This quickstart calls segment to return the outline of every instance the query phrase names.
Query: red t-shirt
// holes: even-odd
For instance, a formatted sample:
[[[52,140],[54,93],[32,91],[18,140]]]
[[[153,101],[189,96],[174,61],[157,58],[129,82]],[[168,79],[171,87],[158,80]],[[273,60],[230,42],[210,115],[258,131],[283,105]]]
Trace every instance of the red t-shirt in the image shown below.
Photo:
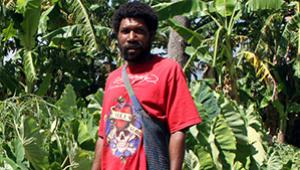
[[[159,120],[167,122],[170,133],[178,131],[202,122],[188,89],[184,74],[180,66],[173,60],[155,56],[149,62],[132,66],[128,66],[127,71],[131,84],[136,95],[143,108],[150,116],[155,117]],[[121,75],[122,68],[118,68],[109,75],[106,84],[104,96],[102,114],[99,129],[99,136],[103,138],[103,148],[101,158],[101,168],[107,170],[146,170],[146,158],[142,140],[142,126],[141,122],[133,112],[132,103],[123,83]]]

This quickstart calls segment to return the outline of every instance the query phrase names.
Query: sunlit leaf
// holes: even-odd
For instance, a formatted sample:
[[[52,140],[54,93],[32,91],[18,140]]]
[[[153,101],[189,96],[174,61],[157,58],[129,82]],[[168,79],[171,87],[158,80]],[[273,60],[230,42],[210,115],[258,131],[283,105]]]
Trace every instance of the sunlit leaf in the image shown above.
[[[215,1],[215,6],[217,10],[217,12],[223,16],[223,17],[227,16],[231,16],[234,10],[235,6],[237,3],[237,1],[235,0],[215,0],[214,3]]]
[[[31,92],[34,81],[37,79],[36,71],[34,63],[34,60],[36,56],[36,53],[32,51],[25,51],[23,62],[24,62],[24,70],[26,77],[27,86],[28,86],[27,92]]]
[[[53,10],[55,6],[54,5],[50,7],[48,9],[42,13],[40,19],[38,28],[38,32],[39,34],[44,33],[47,31],[47,23],[49,19],[49,16],[48,16],[52,10]]]
[[[236,140],[234,136],[234,134],[226,122],[222,115],[219,115],[214,121],[212,125],[211,133],[209,139],[213,157],[214,162],[218,168],[222,168],[226,169],[232,167],[233,167],[234,163],[235,155],[234,151],[236,148]]]
[[[59,100],[57,101],[55,105],[60,109],[65,116],[67,116],[67,118],[73,118],[75,113],[74,114],[74,109],[78,108],[77,107],[76,102],[76,95],[74,89],[72,85],[68,84],[65,88]]]
[[[239,111],[238,106],[236,106],[236,104],[228,99],[224,98],[224,100],[221,105],[222,111],[223,114],[226,121],[231,128],[236,138],[238,143],[243,145],[247,145],[248,143],[247,136],[247,132],[244,121],[242,117],[242,115]]]
[[[97,38],[95,33],[95,29],[90,17],[88,10],[85,6],[84,2],[81,0],[69,0],[68,2],[72,11],[74,15],[76,20],[75,20],[77,24],[84,24],[82,25],[81,26],[83,39],[87,48],[88,53],[92,54],[100,50],[99,45],[97,41]]]
[[[262,61],[260,60],[258,56],[257,56],[253,53],[248,51],[244,51],[243,54],[246,59],[254,68],[256,72],[256,76],[260,78],[260,81],[264,80],[267,84],[270,84],[270,82],[273,86],[273,92],[272,99],[274,100],[277,94],[277,84],[267,65]]]
[[[247,132],[249,144],[250,144],[254,147],[251,147],[251,151],[252,153],[251,155],[254,159],[256,163],[260,166],[261,166],[266,159],[266,152],[264,147],[263,140],[264,137],[262,131],[262,124],[258,114],[256,112],[254,108],[254,105],[250,105],[248,109],[246,111],[246,117],[245,117],[247,121]]]
[[[212,169],[216,169],[216,168],[213,162],[211,155],[209,151],[204,149],[203,147],[199,147],[196,151],[197,151],[199,159],[200,159],[200,169],[206,170],[207,168],[207,170]]]
[[[272,170],[280,170],[282,169],[282,165],[281,162],[280,157],[277,151],[274,151],[270,156],[267,162],[267,169]]]
[[[41,0],[21,0],[24,1],[26,5],[23,14],[23,22],[21,23],[22,29],[20,37],[21,41],[21,44],[26,48],[24,49],[31,50],[35,45],[35,36],[37,32],[39,22],[41,11],[40,7],[41,5]]]
[[[101,112],[102,109],[102,105],[104,93],[103,89],[99,89],[95,94],[90,94],[92,95],[87,96],[87,100],[89,100],[89,103],[87,107],[93,111],[91,112]]]
[[[248,10],[252,11],[256,11],[266,9],[275,9],[273,10],[279,9],[284,2],[283,0],[250,0],[247,2]]]
[[[90,151],[86,151],[81,149],[79,151],[78,149],[78,154],[76,155],[75,160],[79,164],[78,167],[74,168],[77,170],[82,170],[91,169],[92,167],[92,163],[94,159],[94,152]]]
[[[191,85],[191,91],[192,95],[194,98],[195,102],[201,104],[198,109],[204,109],[204,112],[200,112],[203,117],[207,117],[206,116],[211,120],[219,114],[221,110],[220,109],[217,99],[213,91],[212,90],[206,83],[202,82],[195,82],[195,83]],[[208,120],[203,120],[206,121]]]
[[[4,29],[3,28],[2,34],[3,32],[4,38],[3,37],[2,41],[4,41],[4,42],[9,40],[10,38],[15,37],[17,32],[15,28],[14,30],[14,24],[12,23],[10,23],[8,27]]]
[[[200,12],[207,10],[208,6],[209,5],[200,0],[181,0],[179,1],[160,3],[152,7],[156,10],[156,11],[159,17],[159,20],[165,20],[173,17],[177,15],[182,15],[187,13]]]
[[[25,155],[25,150],[23,146],[23,144],[21,140],[17,138],[15,141],[15,149],[16,161],[19,165],[23,160]]]
[[[86,141],[95,138],[92,136],[91,138],[91,134],[86,123],[84,122],[80,122],[79,129],[78,128],[79,132],[78,135],[78,140],[79,144],[81,144]]]

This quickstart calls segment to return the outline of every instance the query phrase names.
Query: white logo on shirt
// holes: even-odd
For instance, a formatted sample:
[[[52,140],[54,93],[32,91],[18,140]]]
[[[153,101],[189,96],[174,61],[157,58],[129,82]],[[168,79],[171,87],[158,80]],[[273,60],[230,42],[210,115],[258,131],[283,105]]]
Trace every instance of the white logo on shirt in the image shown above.
[[[159,79],[159,77],[154,74],[150,73],[149,74],[139,75],[135,75],[129,74],[128,76],[132,85],[135,84],[142,84],[144,83],[157,84],[157,83]],[[118,87],[123,87],[125,86],[121,77],[117,77],[111,84],[109,87],[109,89],[120,88]]]

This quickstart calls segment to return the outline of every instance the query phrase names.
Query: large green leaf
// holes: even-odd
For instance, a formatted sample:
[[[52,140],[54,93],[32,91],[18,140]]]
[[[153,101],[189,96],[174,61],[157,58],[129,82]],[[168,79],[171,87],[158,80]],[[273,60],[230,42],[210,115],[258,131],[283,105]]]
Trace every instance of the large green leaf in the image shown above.
[[[261,120],[259,114],[255,110],[254,105],[250,105],[247,109],[246,112],[246,122],[247,132],[249,144],[250,144],[254,147],[251,147],[251,155],[255,161],[255,164],[258,164],[260,167],[266,159],[266,153],[263,142],[263,138],[264,136],[262,130],[262,125]]]
[[[33,84],[37,77],[34,64],[34,58],[38,55],[35,52],[31,51],[25,51],[23,61],[24,72],[26,76],[27,90],[27,92],[31,92],[32,90]]]
[[[18,164],[22,164],[20,163],[24,160],[25,154],[25,149],[24,149],[22,141],[18,138],[14,141],[14,143],[15,147],[14,145],[15,151],[16,161]]]
[[[96,112],[100,113],[102,110],[102,105],[104,93],[103,89],[99,88],[95,94],[92,94],[86,97],[89,102],[88,106],[86,107],[88,108],[92,111],[91,112],[95,113]]]
[[[51,6],[41,14],[41,15],[38,28],[38,33],[41,34],[46,32],[47,30],[47,23],[49,19],[49,16],[48,16],[52,10],[53,10],[55,6],[53,6],[55,5]]]
[[[282,165],[280,157],[277,151],[273,151],[275,152],[271,153],[270,157],[268,159],[266,165],[267,163],[267,170],[280,170],[282,169]]]
[[[94,56],[92,54],[99,51],[100,50],[99,46],[95,32],[95,29],[90,16],[89,15],[88,10],[85,6],[84,2],[81,0],[68,0],[68,2],[76,20],[77,25],[78,24],[82,24],[81,31],[83,32],[82,35],[84,41],[87,48],[87,52],[92,56]]]
[[[83,143],[88,141],[91,140],[95,140],[95,137],[97,133],[98,127],[93,124],[92,119],[90,119],[89,122],[80,121],[80,122],[78,130],[78,140],[79,144],[83,144]]]
[[[200,147],[196,149],[200,162],[200,169],[207,170],[216,169],[215,165],[214,164],[209,150],[205,149],[205,147]]]
[[[188,60],[183,68],[184,72],[190,67],[192,66],[195,60],[201,60],[198,62],[211,63],[212,59],[212,56],[210,54],[207,46],[199,46],[196,50],[193,46],[189,46],[185,48],[185,53],[190,56]],[[198,77],[202,77],[199,79],[202,79],[204,74],[203,74]]]
[[[78,140],[79,144],[81,144],[86,141],[89,140],[90,140],[91,136],[86,123],[84,122],[80,122],[79,127]]]
[[[195,170],[196,170],[200,169],[200,165],[199,158],[202,158],[198,156],[191,150],[187,150],[189,151],[186,151],[184,161],[184,169]]]
[[[51,46],[59,47],[61,43],[61,41],[68,39],[72,39],[75,37],[80,37],[84,36],[85,32],[82,30],[83,24],[78,24],[74,25],[70,25],[62,27],[59,28],[43,36],[42,39],[44,39],[50,41]],[[109,38],[107,35],[109,35],[111,31],[111,28],[99,25],[94,25],[95,33],[95,35],[100,38],[101,38],[101,42],[98,43],[102,44],[103,43],[104,44],[108,42]],[[58,43],[55,42],[57,41]]]
[[[231,101],[231,100],[224,97],[222,102],[221,103],[222,114],[224,115],[226,121],[231,128],[236,138],[238,143],[243,145],[247,145],[248,144],[247,137],[247,130],[242,116],[244,115],[242,114],[241,114],[238,107],[234,101]]]
[[[267,9],[280,9],[282,4],[284,3],[284,0],[249,0],[247,3],[248,10],[253,11],[255,11]]]
[[[60,98],[56,103],[55,105],[59,108],[66,117],[65,118],[71,119],[75,117],[75,109],[77,108],[76,101],[76,95],[74,89],[72,85],[68,84],[65,88]]]
[[[73,26],[69,26],[61,27],[43,36],[42,39],[46,39],[50,41],[52,40],[50,39],[57,38],[71,38],[77,35],[77,36],[81,35],[77,32],[79,32],[78,30],[79,28],[80,30],[79,25],[71,25]]]
[[[83,170],[90,169],[92,168],[92,164],[94,157],[94,152],[84,150],[80,149],[78,149],[77,156],[76,154],[75,161],[79,163],[78,167],[73,168],[76,170]]]
[[[211,120],[219,114],[221,110],[219,106],[217,98],[215,94],[212,90],[208,85],[207,83],[203,82],[194,82],[191,86],[191,92],[193,97],[200,112],[201,116],[206,118],[207,116],[209,119],[210,120],[205,120],[203,121],[207,121]],[[203,112],[200,111],[201,109]]]
[[[287,40],[294,46],[296,47],[296,45],[300,38],[298,32],[299,34],[300,24],[300,13],[296,13],[295,15],[287,18],[288,19],[288,23],[285,26],[283,33],[283,37]]]
[[[293,65],[294,72],[294,76],[300,78],[300,58],[299,60],[300,52],[300,13],[298,12],[288,20],[288,22],[285,27],[283,32],[283,36],[281,44],[285,44],[283,45],[285,46],[281,45],[281,49],[284,53],[281,56],[286,55],[285,52],[287,48],[290,49],[291,47],[289,46],[297,47],[297,56],[294,57],[297,57]],[[297,46],[298,43],[298,48]]]
[[[225,169],[231,169],[234,165],[235,153],[234,153],[236,149],[236,140],[233,132],[226,122],[223,116],[219,114],[219,116],[215,118],[214,122],[212,124],[211,132],[209,137],[210,147],[211,147],[211,151],[214,162],[218,168]]]
[[[186,40],[186,42],[190,43],[194,48],[197,48],[201,43],[204,38],[198,33],[179,24],[176,20],[172,19],[169,19],[168,22],[171,27]]]
[[[43,132],[37,124],[36,120],[35,120],[31,117],[26,117],[24,120],[24,137],[25,137],[23,142],[25,153],[25,158],[32,164],[34,168],[38,170],[41,169],[47,169],[49,164],[48,161],[48,154],[45,149],[43,145],[43,141],[44,141],[46,136],[45,136]]]
[[[15,28],[14,27],[14,23],[10,23],[8,27],[4,29],[3,29],[2,33],[4,37],[3,37],[2,41],[4,41],[4,42],[9,40],[10,38],[15,37],[17,32]]]
[[[13,170],[18,169],[20,168],[18,164],[11,159],[7,157],[2,157],[2,155],[0,155],[0,164],[1,162],[0,169],[4,168],[2,169],[7,170]]]
[[[168,2],[164,3],[160,3],[152,7],[156,10],[159,17],[159,20],[163,20],[170,19],[177,15],[182,15],[187,13],[200,12],[207,10],[208,6],[208,4],[200,0],[179,0],[181,1]]]
[[[215,5],[215,9],[216,8],[218,13],[222,15],[223,17],[230,16],[231,16],[234,10],[236,3],[237,5],[237,0],[214,0]]]
[[[22,28],[22,30],[20,36],[21,44],[26,48],[24,49],[30,50],[34,48],[35,46],[35,37],[38,27],[41,11],[40,6],[41,8],[41,0],[24,0],[22,1],[16,1],[19,3],[24,3],[24,4],[20,6],[24,6],[23,14],[23,20],[21,24]]]

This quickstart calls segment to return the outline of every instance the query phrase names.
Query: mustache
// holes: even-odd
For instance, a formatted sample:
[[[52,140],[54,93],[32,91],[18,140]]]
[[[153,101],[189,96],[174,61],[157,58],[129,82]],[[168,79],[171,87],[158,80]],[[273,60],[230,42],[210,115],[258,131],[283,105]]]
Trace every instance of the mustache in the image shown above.
[[[136,41],[132,41],[134,42],[131,42],[125,45],[124,48],[126,50],[130,48],[143,48],[143,46],[142,42]]]

